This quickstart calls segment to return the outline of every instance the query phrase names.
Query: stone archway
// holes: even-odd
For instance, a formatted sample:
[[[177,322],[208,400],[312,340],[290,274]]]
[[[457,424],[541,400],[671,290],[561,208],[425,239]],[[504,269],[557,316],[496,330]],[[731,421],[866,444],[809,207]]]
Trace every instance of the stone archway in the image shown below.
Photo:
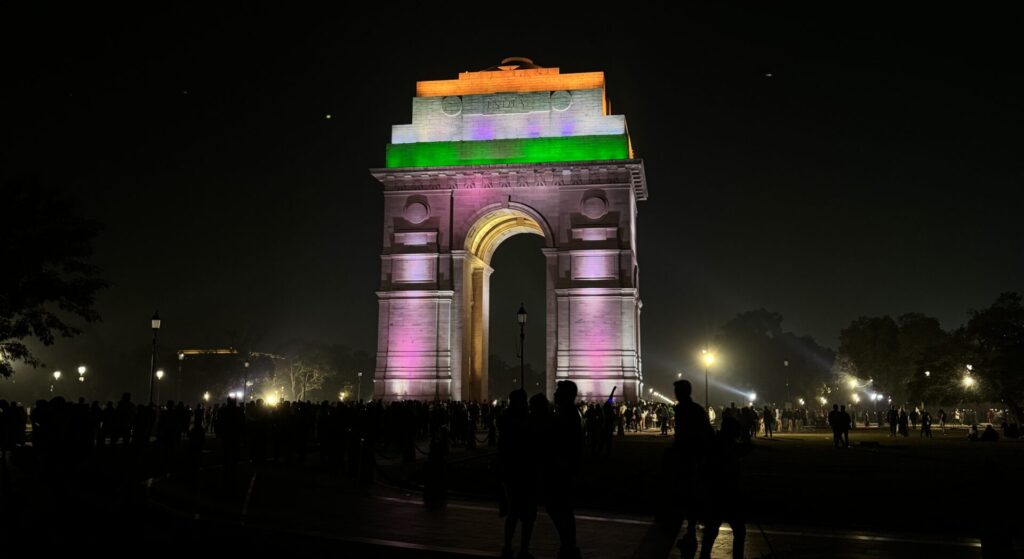
[[[461,324],[464,333],[462,337],[462,372],[461,399],[481,401],[487,399],[489,377],[488,373],[490,337],[489,331],[491,260],[498,246],[509,237],[519,234],[532,234],[544,237],[546,249],[554,248],[554,238],[543,217],[531,208],[515,203],[509,203],[507,207],[487,207],[478,212],[478,217],[471,218],[464,245],[464,252],[455,254],[455,274],[462,270]],[[553,292],[546,298],[548,305],[553,302]],[[552,291],[554,285],[548,281],[547,291]]]
[[[615,386],[617,398],[635,400],[642,390],[639,320],[640,307],[635,234],[637,201],[647,199],[642,161],[632,158],[623,118],[607,114],[602,73],[560,75],[556,69],[503,67],[496,70],[460,74],[459,80],[418,83],[411,125],[396,126],[388,150],[388,167],[371,171],[384,187],[384,247],[381,264],[375,397],[389,399],[481,399],[487,396],[487,376],[490,258],[502,241],[515,234],[537,234],[545,238],[547,392],[551,397],[556,380],[574,379],[583,398],[604,400]]]

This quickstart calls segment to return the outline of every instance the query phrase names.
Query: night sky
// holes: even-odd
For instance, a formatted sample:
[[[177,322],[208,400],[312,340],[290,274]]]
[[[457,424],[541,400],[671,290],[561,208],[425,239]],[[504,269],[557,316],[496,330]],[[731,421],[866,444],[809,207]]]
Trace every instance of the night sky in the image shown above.
[[[429,13],[359,19],[315,13],[280,13],[274,9],[155,13],[38,11],[0,16],[3,68],[0,83],[0,176],[33,176],[82,200],[81,212],[106,227],[96,243],[95,260],[112,286],[98,297],[103,322],[87,326],[84,335],[41,350],[47,369],[20,368],[15,384],[0,381],[0,391],[22,398],[40,396],[54,367],[71,371],[79,361],[141,393],[149,370],[150,314],[160,309],[165,355],[180,347],[221,347],[247,335],[268,350],[295,339],[335,343],[374,352],[383,191],[367,169],[382,166],[391,125],[410,122],[415,80],[455,78],[458,72],[484,69],[512,55],[571,72],[604,70],[614,114],[626,114],[634,149],[645,160],[650,198],[639,206],[638,231],[645,375],[665,393],[678,368],[693,369],[695,353],[718,326],[739,312],[764,307],[784,315],[784,327],[835,348],[839,330],[859,315],[925,312],[952,329],[1003,291],[1024,291],[1021,131],[1024,93],[1019,18],[1006,14],[828,13],[777,7],[688,14],[597,14],[590,19],[563,18],[554,13],[470,19]],[[492,317],[506,312],[508,321],[492,326],[492,351],[513,363],[514,313],[520,301],[533,301],[531,331],[542,340],[543,263],[536,241],[516,236],[496,253]],[[536,342],[527,357],[543,369],[543,346]]]

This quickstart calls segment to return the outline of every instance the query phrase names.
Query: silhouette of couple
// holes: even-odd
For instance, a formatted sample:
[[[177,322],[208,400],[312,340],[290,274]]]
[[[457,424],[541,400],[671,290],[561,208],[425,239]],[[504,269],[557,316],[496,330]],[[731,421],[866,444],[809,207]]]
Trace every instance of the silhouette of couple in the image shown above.
[[[554,414],[550,409],[549,402],[543,394],[536,394],[527,402],[526,392],[522,389],[513,391],[509,397],[509,407],[499,421],[498,462],[505,500],[501,512],[506,515],[502,558],[517,558],[513,551],[512,544],[517,524],[522,526],[518,558],[525,559],[533,557],[528,550],[537,514],[538,503],[542,500],[560,538],[559,558],[571,559],[580,557],[576,539],[576,527],[573,506],[573,484],[582,458],[583,438],[582,419],[576,406],[577,386],[572,381],[560,381],[556,388]]]

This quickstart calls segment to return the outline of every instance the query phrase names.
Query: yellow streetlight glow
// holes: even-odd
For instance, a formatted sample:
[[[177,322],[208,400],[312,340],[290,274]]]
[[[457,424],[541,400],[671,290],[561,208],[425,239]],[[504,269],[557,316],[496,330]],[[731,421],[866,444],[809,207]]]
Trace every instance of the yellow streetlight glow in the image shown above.
[[[819,397],[819,402],[823,405],[827,405],[827,399],[824,397]]]
[[[207,390],[203,395],[203,400],[208,402],[210,399],[210,394]]]
[[[715,355],[712,353],[708,352],[705,349],[703,358],[705,365],[709,366],[713,364],[715,360]]]
[[[273,407],[278,405],[280,399],[278,395],[274,393],[269,393],[264,396],[264,400],[266,404]]]
[[[860,403],[860,398],[858,394],[853,394],[852,397],[853,402],[856,403]]]
[[[856,389],[858,385],[857,380],[855,379],[850,379],[848,384],[851,389]]]
[[[969,375],[965,375],[962,382],[965,387],[967,388],[971,388],[975,385],[976,381],[973,377]]]

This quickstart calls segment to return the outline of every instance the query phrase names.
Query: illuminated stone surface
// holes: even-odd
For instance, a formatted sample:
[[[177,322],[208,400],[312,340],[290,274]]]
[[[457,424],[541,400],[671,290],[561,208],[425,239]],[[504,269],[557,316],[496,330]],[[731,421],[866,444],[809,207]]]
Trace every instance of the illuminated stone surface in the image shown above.
[[[643,162],[632,158],[623,116],[607,115],[603,73],[563,74],[552,68],[522,69],[510,64],[499,70],[460,74],[459,80],[418,83],[412,125],[395,126],[386,168],[371,171],[384,187],[385,206],[376,373],[374,381],[374,397],[389,399],[449,398],[479,401],[487,397],[490,262],[496,248],[508,237],[523,233],[544,236],[546,268],[546,392],[550,398],[557,380],[572,379],[579,385],[581,398],[604,400],[615,386],[617,398],[636,399],[642,388],[635,224],[637,201],[647,199]],[[578,145],[582,142],[615,147],[605,157],[574,149],[530,149],[528,145]],[[518,149],[532,154],[522,160],[508,154]],[[479,154],[501,154],[505,156],[481,158]]]

